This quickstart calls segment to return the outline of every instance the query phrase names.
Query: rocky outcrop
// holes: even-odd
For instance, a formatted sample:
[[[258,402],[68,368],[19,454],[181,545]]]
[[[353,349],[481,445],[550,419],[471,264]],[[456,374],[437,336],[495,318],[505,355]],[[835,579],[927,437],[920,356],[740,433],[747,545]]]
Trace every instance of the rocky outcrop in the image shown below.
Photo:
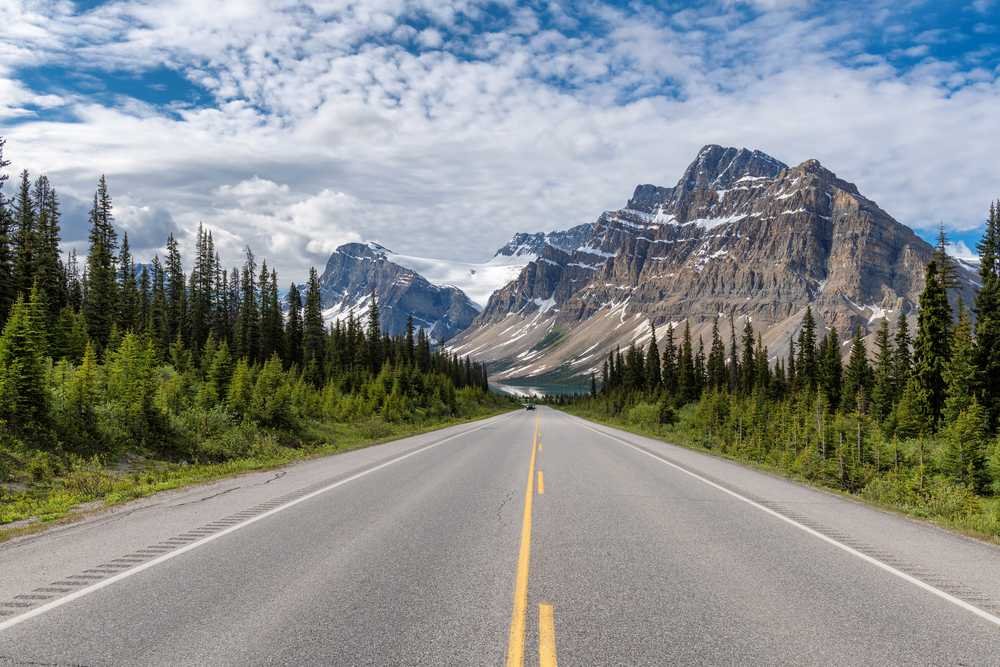
[[[773,354],[783,354],[807,305],[812,306],[821,325],[836,328],[842,337],[850,336],[856,326],[870,333],[883,317],[911,316],[923,283],[923,272],[933,248],[849,184],[813,159],[791,167],[759,151],[710,145],[702,149],[674,187],[638,185],[625,208],[600,215],[586,239],[573,249],[546,247],[535,261],[526,266],[516,280],[494,294],[476,322],[454,342],[453,349],[491,362],[501,379],[547,376],[579,377],[599,368],[608,349],[648,338],[650,326],[689,321],[696,336],[708,332],[715,317],[749,318]],[[970,303],[975,287],[974,274],[959,265],[960,288],[956,293]]]

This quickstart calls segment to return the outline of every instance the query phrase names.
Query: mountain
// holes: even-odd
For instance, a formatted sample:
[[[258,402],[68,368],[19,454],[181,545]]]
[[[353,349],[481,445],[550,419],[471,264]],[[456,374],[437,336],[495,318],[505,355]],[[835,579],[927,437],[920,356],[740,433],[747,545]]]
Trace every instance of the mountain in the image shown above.
[[[372,292],[378,295],[382,327],[393,336],[404,332],[408,316],[412,315],[417,326],[426,329],[433,340],[444,341],[467,327],[479,312],[462,290],[452,286],[435,285],[415,271],[392,261],[393,253],[377,243],[350,243],[338,247],[331,255],[319,280],[324,319],[329,322],[346,319],[351,313],[360,318],[366,317]]]
[[[544,233],[518,233],[506,244],[497,250],[488,262],[474,263],[429,258],[385,252],[389,261],[414,270],[434,284],[454,286],[462,290],[481,310],[493,293],[517,277],[523,268],[538,257],[546,244],[565,249],[574,248],[589,236],[593,225],[588,223],[567,230]]]
[[[470,328],[451,342],[451,350],[490,362],[496,379],[579,380],[600,369],[608,352],[617,345],[646,344],[652,323],[663,333],[664,325],[690,322],[696,348],[701,335],[708,345],[713,319],[733,317],[739,331],[748,317],[773,356],[787,354],[789,337],[796,333],[807,304],[812,306],[820,327],[834,327],[845,341],[857,325],[870,334],[882,318],[912,317],[933,248],[859,192],[857,188],[812,159],[791,167],[760,151],[706,145],[673,187],[639,184],[624,208],[602,214],[577,246],[545,244],[514,280],[494,294]],[[960,285],[956,295],[971,303],[978,276],[965,264],[956,264]],[[728,345],[729,323],[720,324]]]

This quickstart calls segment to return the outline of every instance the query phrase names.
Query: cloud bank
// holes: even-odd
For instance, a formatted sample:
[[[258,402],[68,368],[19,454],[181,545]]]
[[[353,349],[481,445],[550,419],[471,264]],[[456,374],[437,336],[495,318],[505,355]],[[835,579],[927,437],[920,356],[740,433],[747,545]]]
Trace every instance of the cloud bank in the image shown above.
[[[0,9],[0,127],[15,167],[49,174],[73,213],[85,210],[99,173],[107,173],[119,216],[140,256],[155,253],[170,231],[189,241],[199,222],[210,228],[229,263],[249,244],[288,280],[299,280],[344,241],[377,238],[400,253],[473,261],[483,259],[515,232],[563,228],[592,220],[603,210],[622,205],[636,183],[672,184],[702,144],[713,143],[759,148],[790,164],[816,157],[907,225],[932,230],[940,222],[970,244],[1000,186],[996,139],[1000,132],[1000,42],[989,1],[939,14],[929,2],[822,3],[782,1],[700,3],[664,10],[659,3],[479,2],[472,0],[240,1],[205,11],[203,2],[109,1],[87,9],[65,0],[9,0]],[[81,244],[86,232],[83,220],[66,222],[68,244]]]

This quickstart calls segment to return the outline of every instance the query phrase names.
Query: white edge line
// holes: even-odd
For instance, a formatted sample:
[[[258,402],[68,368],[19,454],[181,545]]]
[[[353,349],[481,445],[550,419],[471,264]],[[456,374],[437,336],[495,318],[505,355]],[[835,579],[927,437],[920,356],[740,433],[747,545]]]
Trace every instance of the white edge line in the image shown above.
[[[1000,616],[992,614],[904,572],[819,532],[786,516],[666,459],[642,448],[619,437],[592,427],[584,423],[583,427],[616,441],[671,467],[787,523],[883,570],[939,597],[1000,627]]]
[[[384,468],[457,438],[483,429],[510,414],[492,418],[478,427],[460,432],[423,446],[343,479],[279,506],[204,538],[167,553],[147,562],[30,610],[22,614],[0,622],[0,632],[97,591],[169,560],[298,504]]]

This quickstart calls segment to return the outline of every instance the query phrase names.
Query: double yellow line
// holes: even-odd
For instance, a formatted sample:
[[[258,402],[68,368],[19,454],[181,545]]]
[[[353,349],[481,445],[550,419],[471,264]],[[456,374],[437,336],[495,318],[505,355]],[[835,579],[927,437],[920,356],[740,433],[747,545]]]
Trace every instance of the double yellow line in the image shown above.
[[[527,622],[529,568],[530,564],[532,516],[535,474],[538,450],[540,449],[540,415],[536,415],[534,432],[525,495],[519,554],[516,574],[512,616],[509,633],[506,666],[511,667],[522,667],[524,663],[525,638]],[[555,633],[554,628],[554,612],[551,605],[543,603],[539,605],[539,655],[540,667],[556,667]],[[542,471],[538,470],[538,494],[544,494],[544,482]]]

